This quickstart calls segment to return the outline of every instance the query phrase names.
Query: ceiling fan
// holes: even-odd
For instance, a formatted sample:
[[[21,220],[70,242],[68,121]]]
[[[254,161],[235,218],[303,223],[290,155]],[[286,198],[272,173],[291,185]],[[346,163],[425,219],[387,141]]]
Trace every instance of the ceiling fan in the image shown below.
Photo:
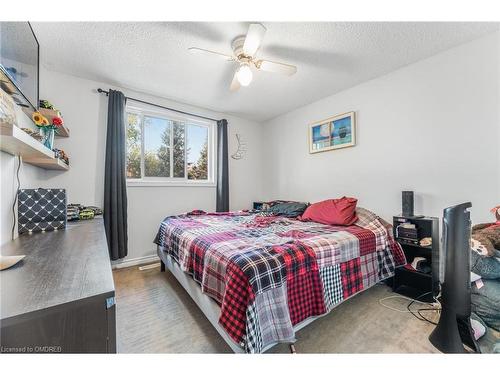
[[[297,67],[289,64],[261,59],[257,59],[256,56],[265,34],[266,28],[261,24],[251,23],[246,36],[238,36],[233,40],[232,45],[233,55],[230,55],[196,47],[190,47],[188,50],[193,53],[197,53],[221,57],[227,61],[232,62],[237,62],[239,65],[234,74],[230,87],[230,91],[236,91],[242,86],[248,86],[251,82],[253,77],[252,68],[264,71],[280,73],[290,76],[296,73]]]

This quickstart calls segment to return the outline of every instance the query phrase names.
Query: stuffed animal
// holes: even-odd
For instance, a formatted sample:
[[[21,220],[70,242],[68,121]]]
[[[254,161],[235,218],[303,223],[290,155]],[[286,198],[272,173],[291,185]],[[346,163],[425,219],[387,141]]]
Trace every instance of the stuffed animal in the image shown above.
[[[476,241],[476,246],[473,246],[473,248],[477,247],[483,255],[488,256],[493,256],[499,254],[495,254],[495,250],[500,250],[500,205],[489,210],[495,215],[496,221],[495,223],[489,223],[479,224],[475,225],[472,229],[472,237],[473,241]]]
[[[500,225],[500,205],[497,206],[491,209],[491,212],[495,215],[496,219],[496,224],[499,225]]]
[[[471,292],[471,310],[480,317],[487,326],[496,330],[500,330],[500,205],[490,210],[496,217],[496,223],[479,224],[472,227],[471,266],[471,271],[482,279],[472,283]]]
[[[485,279],[500,279],[500,206],[497,206],[490,211],[496,215],[497,223],[476,224],[472,229],[471,258],[471,271]]]

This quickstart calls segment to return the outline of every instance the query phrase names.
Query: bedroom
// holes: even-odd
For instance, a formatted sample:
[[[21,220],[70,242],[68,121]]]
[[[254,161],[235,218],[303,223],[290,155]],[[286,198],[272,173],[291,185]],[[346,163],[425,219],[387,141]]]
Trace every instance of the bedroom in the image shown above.
[[[182,16],[163,22],[138,22],[131,16],[109,21],[62,22],[17,14],[2,20],[1,256],[6,268],[0,272],[2,300],[2,353],[30,351],[80,353],[442,353],[461,351],[489,353],[500,352],[498,289],[500,275],[481,274],[478,260],[498,270],[500,207],[500,60],[500,22],[461,18],[447,22],[414,22],[401,15],[405,22],[359,22],[357,17],[317,22],[302,19],[234,16],[222,23],[217,16],[189,22]],[[450,325],[444,312],[450,306],[461,318]]]

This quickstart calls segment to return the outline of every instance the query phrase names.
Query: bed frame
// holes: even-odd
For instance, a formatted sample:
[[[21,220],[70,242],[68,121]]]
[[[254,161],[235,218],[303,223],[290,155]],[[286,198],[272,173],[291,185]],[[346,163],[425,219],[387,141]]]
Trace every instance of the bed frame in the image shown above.
[[[244,348],[235,343],[231,337],[227,333],[218,323],[221,310],[218,304],[210,297],[203,293],[200,286],[189,274],[185,273],[173,259],[164,249],[162,246],[157,246],[157,252],[161,262],[161,272],[164,272],[167,267],[197,305],[234,353],[245,353]],[[298,331],[323,315],[309,318],[298,324],[294,328],[294,332]],[[290,353],[296,353],[294,343],[288,343],[290,346]],[[276,343],[265,348],[262,353],[277,345]]]

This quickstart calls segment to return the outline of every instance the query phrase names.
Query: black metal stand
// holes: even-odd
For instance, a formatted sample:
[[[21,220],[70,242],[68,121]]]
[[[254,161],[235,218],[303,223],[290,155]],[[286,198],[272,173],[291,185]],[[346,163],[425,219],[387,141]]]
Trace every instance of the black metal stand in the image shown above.
[[[474,338],[470,321],[471,309],[470,270],[470,238],[471,228],[470,213],[467,209],[471,207],[470,201],[462,204],[446,208],[443,212],[443,257],[441,261],[445,268],[444,276],[441,282],[441,314],[440,319],[436,327],[429,337],[430,342],[438,349],[445,353],[462,353],[466,352],[464,345],[479,353],[479,348]]]
[[[444,353],[465,353],[465,351],[460,334],[459,329],[458,331],[457,317],[455,312],[443,306],[440,316],[439,323],[429,337],[430,342],[439,350]]]

